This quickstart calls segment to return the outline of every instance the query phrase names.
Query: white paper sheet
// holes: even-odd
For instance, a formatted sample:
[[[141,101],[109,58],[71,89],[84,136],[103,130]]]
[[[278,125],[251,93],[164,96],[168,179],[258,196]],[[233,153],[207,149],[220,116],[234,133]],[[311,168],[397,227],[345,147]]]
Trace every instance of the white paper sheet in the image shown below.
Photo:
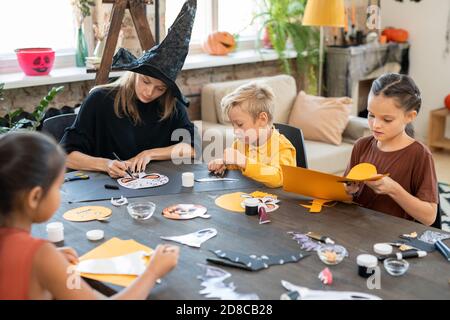
[[[160,237],[161,239],[173,241],[190,246],[200,248],[201,244],[206,241],[217,235],[217,230],[213,228],[206,228],[193,233],[177,236],[162,236]]]
[[[145,271],[146,267],[144,257],[148,256],[148,253],[144,251],[138,251],[133,253],[126,255],[105,259],[91,259],[82,261],[77,265],[76,269],[81,273],[101,274],[120,275],[140,275]]]

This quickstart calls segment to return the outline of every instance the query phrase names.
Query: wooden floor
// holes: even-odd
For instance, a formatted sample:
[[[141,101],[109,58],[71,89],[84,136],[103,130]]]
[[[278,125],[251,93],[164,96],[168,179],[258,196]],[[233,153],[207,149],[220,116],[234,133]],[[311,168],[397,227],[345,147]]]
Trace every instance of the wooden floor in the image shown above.
[[[436,170],[438,181],[450,184],[450,151],[448,151],[442,150],[444,151],[439,151],[433,152],[433,156],[435,163]]]

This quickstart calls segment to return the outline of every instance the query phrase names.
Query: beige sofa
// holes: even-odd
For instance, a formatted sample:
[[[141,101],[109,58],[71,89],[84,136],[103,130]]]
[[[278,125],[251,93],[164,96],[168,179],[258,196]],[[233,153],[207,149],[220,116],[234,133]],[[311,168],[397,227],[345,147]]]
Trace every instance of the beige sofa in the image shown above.
[[[194,122],[203,134],[210,129],[223,134],[223,144],[229,147],[233,139],[232,128],[227,116],[221,111],[220,103],[223,97],[244,83],[255,80],[263,82],[270,86],[274,91],[276,97],[275,100],[276,109],[274,115],[274,122],[287,124],[291,110],[297,95],[297,89],[295,80],[292,76],[286,75],[279,75],[277,76],[249,79],[234,81],[207,84],[202,88],[201,99],[201,110],[202,120]],[[339,146],[305,139],[305,143],[308,165],[310,169],[318,170],[324,172],[340,174],[344,171],[349,160],[354,142],[359,138],[370,133],[369,132],[366,119],[350,116],[349,122],[343,134],[343,143]],[[203,149],[211,142],[203,140]]]

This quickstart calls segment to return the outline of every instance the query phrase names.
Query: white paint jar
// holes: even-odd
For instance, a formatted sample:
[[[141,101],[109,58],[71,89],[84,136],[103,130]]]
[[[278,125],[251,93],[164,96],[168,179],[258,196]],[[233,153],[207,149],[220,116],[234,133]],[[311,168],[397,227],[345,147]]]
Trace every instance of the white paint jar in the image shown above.
[[[64,228],[63,223],[59,222],[53,222],[46,225],[47,237],[50,242],[59,242],[64,240]]]
[[[186,172],[182,173],[182,186],[185,187],[193,187],[194,185],[194,173],[192,172]]]

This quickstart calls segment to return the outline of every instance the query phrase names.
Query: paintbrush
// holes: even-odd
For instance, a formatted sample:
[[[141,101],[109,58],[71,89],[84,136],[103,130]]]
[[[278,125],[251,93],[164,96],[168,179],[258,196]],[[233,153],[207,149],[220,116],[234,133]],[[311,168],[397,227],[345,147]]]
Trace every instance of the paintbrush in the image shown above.
[[[128,167],[125,170],[128,175],[133,179],[135,179],[135,178],[131,172]],[[123,162],[114,151],[113,154],[113,155],[116,159],[117,160]]]

